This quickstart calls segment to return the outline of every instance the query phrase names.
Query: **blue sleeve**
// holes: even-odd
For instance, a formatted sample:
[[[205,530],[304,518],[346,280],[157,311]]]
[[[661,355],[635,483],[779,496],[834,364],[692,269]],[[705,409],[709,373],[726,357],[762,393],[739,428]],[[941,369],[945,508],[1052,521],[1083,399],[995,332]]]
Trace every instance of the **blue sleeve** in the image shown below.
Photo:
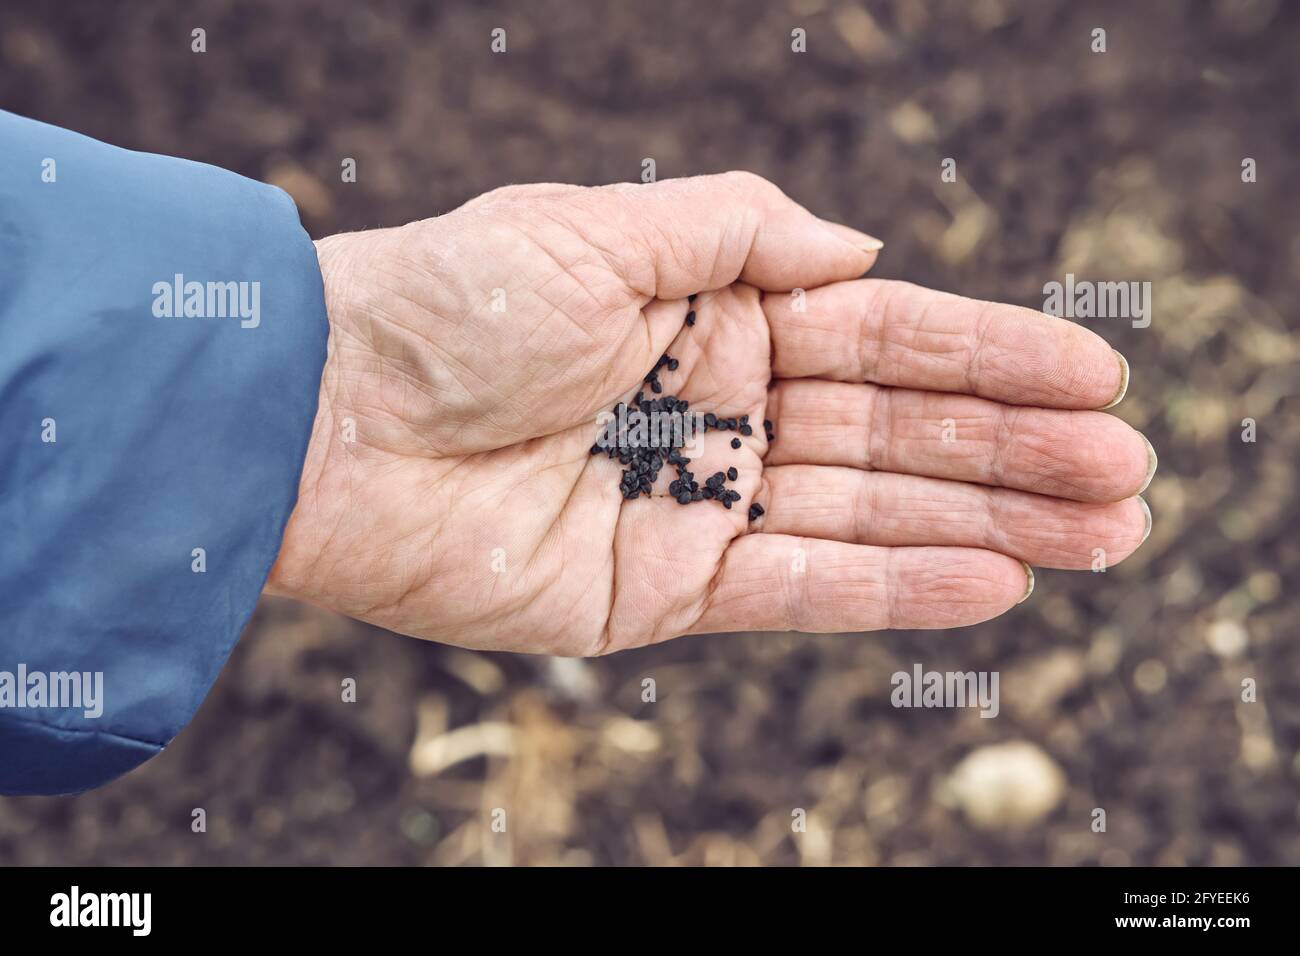
[[[99,786],[157,754],[194,715],[251,614],[278,550],[292,508],[317,402],[327,337],[322,281],[313,246],[284,192],[207,165],[119,149],[61,129],[0,112],[0,651],[0,794],[67,793]]]

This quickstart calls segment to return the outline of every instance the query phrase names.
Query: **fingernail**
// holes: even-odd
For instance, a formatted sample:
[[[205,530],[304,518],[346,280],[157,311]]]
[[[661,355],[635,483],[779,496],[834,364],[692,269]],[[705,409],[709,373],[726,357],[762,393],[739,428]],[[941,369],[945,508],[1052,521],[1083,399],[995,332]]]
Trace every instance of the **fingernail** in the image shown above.
[[[1028,563],[1021,561],[1026,573],[1027,579],[1027,585],[1025,593],[1018,603],[1023,603],[1029,598],[1033,591],[1035,586],[1035,575],[1033,569]]]
[[[841,239],[846,241],[865,252],[876,252],[883,249],[884,243],[880,240],[867,234],[843,225],[825,220],[819,220],[824,227]]]
[[[1155,450],[1148,439],[1144,436],[1142,436],[1147,445],[1148,461],[1148,469],[1144,483],[1138,490],[1139,495],[1148,488],[1153,478],[1158,466],[1158,462]]]
[[[1143,511],[1145,518],[1145,529],[1141,542],[1145,542],[1151,533],[1153,522],[1152,514],[1148,504],[1142,496],[1138,494],[1137,499]]]
[[[1129,384],[1130,376],[1130,370],[1127,361],[1123,355],[1116,350],[1112,350],[1117,358],[1120,366],[1121,374],[1121,379],[1118,391],[1114,398],[1107,404],[1101,407],[1102,410],[1111,408],[1118,404],[1125,396]]]

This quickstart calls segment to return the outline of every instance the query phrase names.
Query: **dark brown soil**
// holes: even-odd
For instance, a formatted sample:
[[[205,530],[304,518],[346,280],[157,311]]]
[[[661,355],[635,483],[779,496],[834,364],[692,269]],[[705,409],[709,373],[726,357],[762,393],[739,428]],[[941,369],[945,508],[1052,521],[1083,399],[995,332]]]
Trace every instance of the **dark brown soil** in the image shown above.
[[[886,239],[877,274],[1041,308],[1044,282],[1080,278],[1153,281],[1156,316],[1149,329],[1111,318],[1091,324],[1130,359],[1133,384],[1118,413],[1154,441],[1161,467],[1149,494],[1156,530],[1138,556],[1104,574],[1040,572],[1034,598],[1000,620],[964,631],[823,636],[764,635],[694,638],[579,665],[462,652],[408,640],[287,604],[265,603],[197,719],[158,760],[100,791],[70,799],[0,799],[0,863],[796,863],[1300,864],[1300,616],[1297,482],[1300,218],[1300,5],[1277,2],[1180,3],[959,2],[800,0],[788,3],[247,3],[7,5],[0,15],[0,104],[126,146],[211,162],[285,186],[314,236],[435,215],[500,184],[548,180],[592,184],[640,178],[642,158],[654,157],[660,178],[745,167],[769,177],[815,211]],[[1061,768],[1067,788],[1048,816],[1025,827],[971,825],[947,780],[967,752],[1012,739],[1034,743]],[[889,705],[889,675],[918,661],[935,670],[1000,670],[1003,713],[992,721],[968,711],[897,711]],[[408,764],[422,713],[424,743],[458,727],[482,751],[511,724],[513,756],[479,756],[425,777]],[[357,678],[359,703],[339,702],[342,678]],[[490,30],[507,29],[508,54],[490,53]],[[191,28],[207,29],[207,54],[190,53]],[[792,28],[807,29],[808,54],[790,53]],[[358,183],[340,183],[342,158],[358,160]],[[1258,680],[1258,702],[1239,701],[1242,677]],[[192,808],[206,808],[208,833],[191,833]],[[1106,28],[1108,52],[1090,52],[1092,28]],[[791,833],[793,809],[809,812],[809,833]],[[939,181],[945,157],[957,160],[958,183]],[[1093,807],[1107,809],[1107,833],[1091,832]],[[1258,442],[1240,441],[1244,417],[1258,421]],[[1242,158],[1257,160],[1258,182],[1242,183]],[[641,703],[642,679],[657,681],[658,702]],[[506,809],[506,833],[490,829],[496,807]]]

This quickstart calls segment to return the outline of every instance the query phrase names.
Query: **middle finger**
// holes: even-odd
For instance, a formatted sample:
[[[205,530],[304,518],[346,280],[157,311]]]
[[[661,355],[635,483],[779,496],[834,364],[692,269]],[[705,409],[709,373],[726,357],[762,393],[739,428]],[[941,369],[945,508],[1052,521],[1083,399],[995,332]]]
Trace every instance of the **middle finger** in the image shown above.
[[[764,463],[837,465],[950,479],[1011,488],[1085,502],[1118,501],[1144,491],[1155,469],[1155,455],[1144,436],[1116,417],[1100,412],[1010,406],[971,396],[815,380],[784,380],[774,383],[769,393],[768,416],[774,421],[776,437]]]

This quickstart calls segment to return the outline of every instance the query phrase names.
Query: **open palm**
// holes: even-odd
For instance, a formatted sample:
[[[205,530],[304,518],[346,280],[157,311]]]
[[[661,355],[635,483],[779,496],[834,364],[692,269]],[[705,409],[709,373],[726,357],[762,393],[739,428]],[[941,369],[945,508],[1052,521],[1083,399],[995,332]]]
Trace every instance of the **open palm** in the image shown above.
[[[1142,435],[1100,409],[1124,392],[1128,368],[1101,339],[1079,326],[1025,309],[975,302],[897,282],[858,279],[874,263],[878,242],[816,218],[757,176],[728,174],[643,186],[577,187],[544,185],[498,189],[445,216],[395,229],[334,236],[318,244],[332,329],[319,410],[295,510],[267,590],[295,596],[400,632],[470,647],[575,655],[604,653],[695,632],[773,629],[825,631],[957,626],[991,618],[1020,602],[1033,582],[1025,563],[1077,569],[1119,561],[1142,543],[1151,519],[1138,493],[1149,480],[1155,459]],[[668,495],[669,467],[649,497],[623,498],[618,461],[590,455],[599,413],[631,398],[664,352],[678,360],[675,370],[659,369],[664,390],[721,417],[772,419],[777,438],[769,445],[760,426],[732,449],[733,432],[708,432],[690,467],[699,479],[734,466],[742,500],[730,510],[711,500],[683,506]],[[751,524],[746,511],[756,501],[767,513]]]

